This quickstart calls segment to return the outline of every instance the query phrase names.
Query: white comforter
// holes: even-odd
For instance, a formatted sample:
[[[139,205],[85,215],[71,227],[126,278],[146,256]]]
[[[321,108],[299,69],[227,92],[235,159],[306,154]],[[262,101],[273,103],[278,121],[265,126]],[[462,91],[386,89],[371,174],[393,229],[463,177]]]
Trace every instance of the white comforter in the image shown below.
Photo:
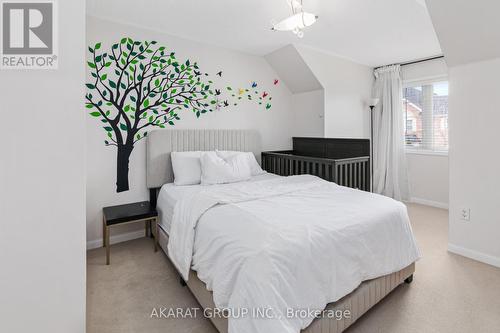
[[[188,195],[177,202],[174,212],[168,247],[169,256],[186,281],[191,267],[197,271],[199,277],[213,291],[215,306],[236,310],[247,309],[250,313],[240,318],[229,318],[229,333],[297,333],[311,323],[314,318],[289,316],[290,310],[309,309],[321,310],[329,303],[337,300],[351,292],[363,281],[400,270],[418,259],[420,255],[410,226],[406,208],[403,204],[386,197],[339,186],[312,176],[303,175],[267,180],[251,183],[241,183],[205,188],[199,192]],[[271,308],[275,318],[258,319],[251,315],[254,310]]]

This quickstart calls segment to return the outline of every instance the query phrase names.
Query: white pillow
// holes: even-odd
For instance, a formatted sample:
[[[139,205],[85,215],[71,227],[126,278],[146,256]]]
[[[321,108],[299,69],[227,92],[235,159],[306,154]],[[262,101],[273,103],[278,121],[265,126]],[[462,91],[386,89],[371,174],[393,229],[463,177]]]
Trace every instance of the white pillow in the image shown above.
[[[247,180],[251,178],[251,170],[248,162],[248,158],[244,155],[236,154],[227,159],[223,159],[213,152],[202,153],[200,160],[201,162],[201,184],[204,185],[231,183]]]
[[[172,167],[174,175],[174,185],[189,185],[200,184],[201,180],[201,166],[200,161],[201,151],[190,151],[188,152],[171,152]]]
[[[228,151],[220,151],[216,150],[217,155],[223,159],[227,159],[236,155],[240,154],[245,156],[250,167],[252,176],[256,176],[267,173],[261,167],[258,163],[256,159],[254,154],[251,152]]]

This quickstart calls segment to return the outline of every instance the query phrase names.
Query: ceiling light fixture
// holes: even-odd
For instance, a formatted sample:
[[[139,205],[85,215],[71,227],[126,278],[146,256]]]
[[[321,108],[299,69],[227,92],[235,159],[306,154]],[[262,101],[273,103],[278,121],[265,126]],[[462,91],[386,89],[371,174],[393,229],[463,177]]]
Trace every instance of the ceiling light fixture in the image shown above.
[[[296,37],[302,38],[304,35],[303,29],[315,23],[318,18],[317,15],[306,12],[303,11],[303,0],[287,0],[288,4],[292,11],[292,15],[281,21],[275,24],[273,24],[272,29],[274,31],[291,31],[298,36]]]

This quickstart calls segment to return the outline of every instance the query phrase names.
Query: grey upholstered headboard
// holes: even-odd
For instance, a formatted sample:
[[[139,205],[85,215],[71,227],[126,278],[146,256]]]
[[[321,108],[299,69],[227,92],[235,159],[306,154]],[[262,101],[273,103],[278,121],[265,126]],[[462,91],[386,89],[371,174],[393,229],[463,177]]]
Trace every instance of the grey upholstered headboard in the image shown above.
[[[158,188],[167,183],[173,182],[173,174],[170,156],[170,152],[175,151],[206,151],[218,149],[219,150],[232,150],[253,152],[256,156],[257,160],[260,161],[261,146],[260,137],[257,131],[253,130],[204,129],[171,129],[167,130],[157,130],[149,133],[147,139],[147,187],[151,189]]]

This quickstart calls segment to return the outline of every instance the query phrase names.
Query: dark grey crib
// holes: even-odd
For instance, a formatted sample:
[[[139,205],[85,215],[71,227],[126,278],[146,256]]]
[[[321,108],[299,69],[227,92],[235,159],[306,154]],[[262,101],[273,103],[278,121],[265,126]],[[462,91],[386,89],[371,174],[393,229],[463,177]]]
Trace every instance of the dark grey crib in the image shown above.
[[[262,165],[263,169],[269,172],[284,176],[306,174],[311,174],[347,187],[356,188],[366,191],[370,191],[370,144],[368,139],[311,138],[293,137],[293,150],[287,151],[274,151],[262,152]]]

